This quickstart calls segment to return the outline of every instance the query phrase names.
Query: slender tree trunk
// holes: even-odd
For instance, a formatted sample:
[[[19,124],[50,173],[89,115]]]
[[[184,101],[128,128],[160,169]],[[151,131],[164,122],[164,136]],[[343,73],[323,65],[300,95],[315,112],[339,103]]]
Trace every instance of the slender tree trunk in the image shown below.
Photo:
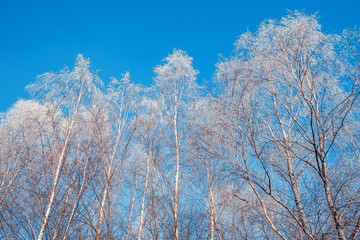
[[[90,157],[88,155],[86,161],[86,162],[84,167],[82,176],[83,180],[80,186],[80,188],[76,197],[76,199],[73,204],[71,213],[66,227],[62,240],[66,240],[66,237],[73,219],[77,206],[81,197],[85,184],[86,181],[85,181],[87,166]],[[91,147],[89,150],[89,154],[91,151]]]
[[[138,233],[137,240],[141,240],[142,234],[144,228],[145,216],[145,206],[146,194],[149,182],[150,168],[151,153],[150,152],[152,147],[150,143],[147,159],[147,166],[146,171],[145,184],[142,196],[141,211],[140,216],[140,220]]]
[[[130,210],[128,220],[126,235],[125,240],[128,240],[129,238],[129,237],[131,230],[132,216],[135,204],[135,201],[137,189],[137,180],[135,180],[135,187],[132,199],[130,205]]]
[[[338,210],[335,203],[333,198],[331,189],[329,181],[327,175],[327,167],[325,161],[321,161],[323,162],[322,166],[323,168],[322,175],[323,180],[323,184],[325,191],[326,197],[335,225],[338,235],[339,239],[344,240],[346,239],[344,232],[344,230],[341,223],[339,215]]]
[[[211,188],[209,189],[210,205],[210,240],[214,240],[214,236],[215,222],[215,209],[213,201],[214,201],[213,196],[213,192]]]
[[[215,211],[214,196],[212,182],[213,182],[212,177],[213,170],[212,161],[213,161],[211,156],[210,163],[210,165],[208,171],[209,190],[210,206],[210,240],[214,240],[214,236],[215,220]]]
[[[46,226],[48,222],[50,213],[53,203],[55,196],[57,186],[60,176],[61,169],[63,165],[63,163],[65,159],[65,154],[69,143],[70,137],[72,130],[77,114],[77,113],[82,96],[83,92],[83,88],[81,88],[80,91],[74,111],[65,139],[65,141],[58,160],[58,163],[53,181],[51,194],[49,200],[49,201],[45,214],[43,218],[43,221],[37,240],[41,240],[43,236]]]
[[[173,121],[174,131],[175,140],[176,154],[176,167],[175,178],[174,199],[174,211],[173,209],[174,215],[174,239],[177,240],[179,239],[179,226],[178,215],[179,195],[179,179],[180,165],[179,144],[178,133],[177,106],[177,96],[175,96],[175,102],[174,117]]]
[[[297,177],[295,175],[294,164],[291,151],[291,139],[288,138],[291,136],[291,129],[290,125],[291,121],[289,121],[288,125],[289,126],[285,127],[284,121],[281,116],[282,115],[278,105],[278,100],[281,105],[284,105],[282,101],[279,100],[276,96],[276,90],[272,84],[271,87],[273,94],[272,98],[275,111],[275,115],[280,125],[282,134],[284,139],[284,147],[287,148],[283,151],[281,150],[285,156],[287,163],[288,172],[287,174],[290,179],[290,184],[293,194],[295,198],[295,202],[298,212],[299,212],[300,226],[303,231],[310,239],[314,239],[314,238],[309,229],[308,226],[306,215],[302,206]],[[280,150],[281,148],[277,142],[277,138],[274,135],[271,129],[271,133],[275,141],[274,141]],[[292,99],[292,88],[290,94]],[[302,234],[300,231],[300,235],[302,239]],[[287,127],[289,129],[286,131]]]
[[[104,210],[106,200],[110,186],[110,182],[111,176],[113,169],[112,170],[112,165],[115,159],[116,151],[118,145],[120,140],[120,137],[122,133],[122,127],[121,120],[119,120],[118,124],[116,140],[113,149],[112,154],[110,158],[109,165],[107,171],[105,172],[106,176],[105,188],[103,193],[101,202],[99,208],[99,218],[98,225],[96,231],[97,239],[101,239],[101,237],[100,233],[103,220],[105,212],[105,208]],[[122,109],[122,105],[120,109],[121,111]]]
[[[216,231],[220,240],[223,240],[220,230],[217,226],[217,215],[215,206],[215,202],[213,184],[213,159],[211,156],[210,165],[208,171],[209,190],[210,208],[210,240],[214,240],[215,238],[215,228],[216,230]]]
[[[57,167],[52,186],[52,189],[47,209],[43,218],[43,222],[37,239],[40,240],[42,239],[49,217],[52,206],[55,196],[57,186],[60,176],[60,172],[63,164],[64,158],[68,144],[72,127],[73,126],[74,118],[73,119],[69,128],[65,141],[62,151],[60,155]]]
[[[299,212],[299,217],[302,231],[311,239],[315,239],[308,227],[307,219],[306,215],[302,206],[300,194],[299,189],[299,185],[294,172],[294,168],[292,160],[290,156],[287,156],[288,169],[290,180],[290,182],[291,188],[295,198],[295,202],[297,209]]]
[[[102,198],[99,209],[99,218],[98,225],[96,229],[96,239],[101,239],[101,229],[103,220],[105,213],[105,205],[106,199],[108,195],[108,191],[110,183],[109,184],[111,172],[112,170],[112,166],[110,166],[107,171],[106,173],[106,177],[105,188],[103,193]]]

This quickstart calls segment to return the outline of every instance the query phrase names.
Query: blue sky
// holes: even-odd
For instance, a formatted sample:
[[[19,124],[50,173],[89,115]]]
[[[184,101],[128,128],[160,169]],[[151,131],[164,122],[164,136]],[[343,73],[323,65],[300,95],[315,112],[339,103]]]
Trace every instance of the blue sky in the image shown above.
[[[181,48],[194,58],[194,66],[200,71],[199,82],[210,80],[215,69],[214,65],[221,54],[229,56],[233,48],[233,43],[239,35],[247,30],[254,31],[264,19],[278,19],[287,14],[287,10],[303,10],[309,14],[317,12],[324,31],[330,33],[339,32],[343,29],[353,27],[360,24],[360,0],[324,1],[309,0],[287,1],[252,1],[248,0],[228,1],[203,1],[189,0],[145,1],[136,0],[120,1],[66,1],[34,1],[0,0],[0,111],[5,111],[19,98],[26,98],[25,86],[36,79],[36,75],[51,71],[57,71],[66,66],[73,67],[76,55],[80,53],[91,59],[93,70],[99,70],[99,75],[106,84],[111,76],[118,77],[126,71],[130,71],[132,81],[150,86],[153,76],[153,68],[175,48]]]

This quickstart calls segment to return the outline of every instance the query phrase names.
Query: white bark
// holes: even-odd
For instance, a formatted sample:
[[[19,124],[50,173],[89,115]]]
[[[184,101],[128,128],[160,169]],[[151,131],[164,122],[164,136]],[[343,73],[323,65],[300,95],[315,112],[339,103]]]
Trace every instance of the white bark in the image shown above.
[[[174,133],[175,140],[176,156],[176,169],[175,174],[174,201],[174,210],[173,208],[174,214],[174,239],[177,240],[179,239],[179,224],[178,215],[179,195],[179,184],[180,164],[180,158],[178,132],[178,122],[177,118],[178,110],[177,101],[177,97],[175,94],[174,104],[175,102],[174,111],[174,117],[173,121]]]
[[[72,131],[76,118],[78,110],[83,93],[83,79],[81,79],[82,84],[82,88],[80,90],[74,110],[73,116],[72,116],[69,127],[68,127],[66,135],[64,144],[60,155],[58,159],[58,163],[53,181],[52,188],[50,196],[48,205],[44,216],[43,217],[43,221],[37,240],[41,240],[43,236],[45,229],[49,219],[50,212],[52,207],[56,192],[57,185],[60,177],[60,173],[63,165],[63,163],[65,160],[65,154],[68,147],[69,142]]]
[[[138,234],[137,236],[137,240],[141,240],[142,234],[144,228],[145,220],[145,205],[146,195],[149,183],[150,171],[151,152],[151,149],[152,147],[150,143],[147,159],[147,163],[146,172],[145,183],[142,196],[141,208],[140,219]]]

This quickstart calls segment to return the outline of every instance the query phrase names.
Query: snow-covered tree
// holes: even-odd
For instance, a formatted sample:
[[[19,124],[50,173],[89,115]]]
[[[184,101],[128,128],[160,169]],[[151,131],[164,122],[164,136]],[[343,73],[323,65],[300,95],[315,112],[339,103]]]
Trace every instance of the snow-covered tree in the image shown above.
[[[157,93],[157,97],[162,113],[161,126],[164,140],[168,146],[166,155],[166,159],[163,168],[165,178],[172,195],[171,210],[173,217],[173,230],[171,235],[175,239],[179,239],[179,209],[181,189],[183,185],[181,182],[181,174],[185,175],[185,172],[181,172],[181,165],[185,162],[186,154],[186,135],[188,131],[187,126],[187,122],[193,101],[199,88],[196,82],[196,76],[198,72],[193,68],[192,59],[185,51],[175,49],[170,55],[163,60],[164,63],[156,67],[154,71],[156,75],[155,80],[155,88]]]
[[[347,179],[336,178],[336,168],[342,168],[355,160],[357,155],[348,154],[345,158],[343,150],[348,149],[355,151],[353,142],[348,141],[344,136],[354,139],[359,126],[354,120],[358,114],[358,97],[359,93],[358,74],[359,66],[354,57],[357,41],[350,41],[347,32],[340,35],[323,33],[315,15],[308,16],[299,12],[294,12],[278,21],[269,20],[262,23],[256,33],[246,33],[240,36],[235,45],[234,56],[218,64],[217,79],[223,86],[223,92],[220,98],[226,111],[222,116],[224,127],[234,129],[230,132],[223,131],[231,140],[229,152],[232,166],[238,169],[238,173],[249,183],[261,206],[261,214],[267,221],[272,230],[282,239],[305,237],[315,240],[323,235],[332,234],[332,238],[354,238],[359,228],[359,223],[347,228],[341,219],[348,214],[353,214],[353,200],[358,199],[359,189],[360,178]],[[293,224],[281,230],[284,220],[280,215],[272,213],[273,206],[277,206],[284,216],[288,215]],[[312,208],[307,207],[312,203],[318,201],[321,208],[327,206],[323,213],[315,216]],[[324,193],[313,196],[307,193],[315,186],[309,186],[309,179],[312,179],[311,185],[322,186]],[[320,229],[314,228],[318,220],[322,222]],[[289,233],[296,225],[300,232]],[[356,169],[355,164],[351,164],[355,169],[348,169],[350,175]],[[347,192],[350,186],[354,187],[351,194]],[[336,201],[341,196],[344,205]],[[351,133],[347,128],[353,128]]]

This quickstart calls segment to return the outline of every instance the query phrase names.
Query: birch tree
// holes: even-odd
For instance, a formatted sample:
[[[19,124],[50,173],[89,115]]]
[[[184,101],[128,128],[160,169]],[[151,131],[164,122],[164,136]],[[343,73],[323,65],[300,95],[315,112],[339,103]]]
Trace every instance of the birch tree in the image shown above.
[[[172,202],[173,226],[172,237],[177,240],[179,237],[179,210],[181,187],[181,165],[184,160],[185,155],[184,140],[185,136],[186,112],[188,107],[198,88],[196,81],[197,70],[192,67],[192,58],[187,55],[187,53],[181,50],[174,50],[172,54],[167,57],[163,60],[164,64],[157,66],[154,71],[156,75],[155,80],[155,87],[158,92],[158,96],[161,106],[163,114],[162,125],[163,137],[168,145],[171,152],[171,159],[166,160],[168,167],[163,167],[167,172],[164,176],[172,195]],[[173,163],[170,162],[174,159]]]
[[[40,76],[36,82],[28,86],[29,91],[34,94],[35,97],[44,102],[48,102],[58,107],[65,116],[64,129],[64,137],[61,148],[55,157],[52,172],[52,185],[49,194],[48,202],[46,205],[40,230],[37,236],[38,240],[42,239],[46,228],[53,205],[59,181],[64,163],[66,160],[66,156],[74,126],[79,110],[84,103],[88,103],[92,97],[92,94],[97,92],[96,81],[98,78],[89,71],[89,60],[83,58],[81,54],[77,58],[73,72],[65,69],[58,74],[52,73],[47,73]]]
[[[239,158],[234,156],[230,163],[250,185],[261,206],[263,215],[274,232],[282,239],[293,238],[298,235],[313,239],[319,238],[319,234],[327,235],[311,227],[315,222],[309,223],[309,219],[313,214],[310,210],[306,210],[304,202],[310,201],[306,196],[305,188],[300,186],[300,182],[306,182],[312,175],[312,170],[318,174],[317,183],[323,187],[323,192],[328,208],[325,213],[332,217],[332,223],[323,222],[321,226],[327,226],[325,232],[331,232],[334,225],[338,239],[346,239],[345,229],[340,219],[340,211],[344,215],[348,206],[341,208],[336,202],[335,192],[341,193],[342,189],[334,189],[335,186],[351,184],[343,180],[342,184],[336,182],[328,168],[347,164],[347,160],[335,157],[340,153],[336,143],[345,143],[341,136],[341,132],[345,131],[347,122],[357,114],[358,82],[358,62],[348,50],[344,56],[344,50],[350,48],[354,51],[354,41],[348,42],[346,47],[341,41],[347,35],[323,34],[315,16],[308,16],[295,11],[278,22],[271,20],[263,22],[255,34],[248,33],[242,34],[236,44],[235,57],[218,64],[218,78],[224,85],[224,94],[222,98],[234,122],[225,119],[226,127],[231,127],[236,134],[231,134],[235,144],[228,145],[234,149],[239,148]],[[301,230],[298,234],[280,230],[279,217],[270,212],[273,204],[278,205],[295,223]],[[358,196],[358,187],[354,187],[345,202],[352,204],[352,200]],[[357,224],[347,233],[351,239],[356,234]],[[289,191],[292,195],[291,199],[285,199],[284,191]],[[353,179],[351,185],[356,183],[360,179]],[[351,148],[352,144],[347,141],[347,146]]]
[[[193,68],[193,59],[184,51],[175,49],[154,70],[154,84],[148,88],[143,88],[131,82],[129,72],[105,86],[95,73],[90,70],[90,61],[79,54],[72,70],[66,68],[57,73],[50,72],[39,76],[36,82],[29,85],[30,99],[17,101],[7,112],[0,114],[0,238],[5,239],[209,239],[358,239],[360,230],[360,99],[359,71],[360,67],[360,29],[346,30],[338,34],[324,33],[316,16],[294,11],[281,19],[264,21],[254,33],[246,32],[237,39],[233,53],[229,58],[222,57],[216,65],[215,77],[206,94],[196,81],[198,71]]]

